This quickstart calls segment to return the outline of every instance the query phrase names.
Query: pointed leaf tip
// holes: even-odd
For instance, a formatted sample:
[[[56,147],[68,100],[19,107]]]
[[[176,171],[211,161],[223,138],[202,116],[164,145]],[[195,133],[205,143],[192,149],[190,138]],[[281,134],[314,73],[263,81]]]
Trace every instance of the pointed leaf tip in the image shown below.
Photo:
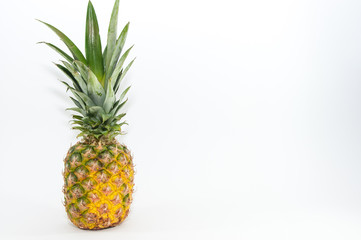
[[[86,59],[78,48],[65,34],[55,27],[43,21],[39,20],[38,21],[42,23],[48,27],[55,33],[56,33],[65,44],[68,48],[72,54],[75,59],[78,60],[83,61],[81,62],[86,63]]]
[[[101,42],[99,32],[99,28],[96,14],[91,1],[89,1],[86,20],[86,33],[85,40],[86,38],[85,44],[86,56],[88,63],[89,67],[96,76],[99,81],[101,82],[103,78],[104,70],[102,53]],[[102,84],[103,86],[103,81]]]
[[[112,52],[113,53],[116,46],[117,34],[118,15],[119,9],[119,0],[116,0],[114,4],[114,5],[111,16],[108,29],[107,43],[107,47],[109,54],[108,54],[102,57],[105,58],[105,62],[104,67],[107,71],[110,64],[112,56]]]

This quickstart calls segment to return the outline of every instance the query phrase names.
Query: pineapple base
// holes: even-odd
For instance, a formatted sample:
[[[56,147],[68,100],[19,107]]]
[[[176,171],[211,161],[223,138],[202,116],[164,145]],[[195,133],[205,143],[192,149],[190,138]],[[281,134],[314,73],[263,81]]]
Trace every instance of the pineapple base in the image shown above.
[[[134,187],[134,168],[131,154],[125,145],[121,145],[116,140],[108,141],[90,141],[89,139],[78,142],[70,148],[64,161],[65,166],[64,175],[64,186],[63,190],[65,198],[64,203],[68,217],[73,224],[82,229],[91,229],[95,230],[113,227],[120,224],[128,216],[129,210],[132,200],[132,195]]]

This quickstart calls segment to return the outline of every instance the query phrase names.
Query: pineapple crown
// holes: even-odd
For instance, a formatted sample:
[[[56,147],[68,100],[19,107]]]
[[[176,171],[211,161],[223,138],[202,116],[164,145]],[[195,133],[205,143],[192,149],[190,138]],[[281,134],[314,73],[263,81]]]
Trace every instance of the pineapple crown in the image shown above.
[[[121,128],[126,122],[121,120],[127,113],[118,113],[127,101],[124,99],[130,87],[127,87],[122,93],[118,94],[119,87],[122,80],[133,63],[135,58],[124,68],[123,67],[125,61],[132,47],[128,49],[121,55],[126,39],[129,26],[129,21],[125,26],[117,38],[117,26],[118,18],[119,0],[116,0],[113,9],[108,29],[107,44],[103,52],[102,50],[96,13],[90,0],[88,4],[86,20],[85,49],[85,57],[74,43],[63,33],[53,26],[45,22],[38,20],[47,26],[60,37],[71,53],[72,57],[56,46],[47,42],[40,42],[47,45],[60,54],[67,61],[61,61],[61,64],[55,64],[71,81],[71,85],[66,82],[62,81],[71,92],[73,96],[69,96],[76,106],[68,109],[76,113],[72,115],[73,129],[78,129],[81,133],[77,136],[89,137],[98,139],[102,137],[112,138],[121,133]]]

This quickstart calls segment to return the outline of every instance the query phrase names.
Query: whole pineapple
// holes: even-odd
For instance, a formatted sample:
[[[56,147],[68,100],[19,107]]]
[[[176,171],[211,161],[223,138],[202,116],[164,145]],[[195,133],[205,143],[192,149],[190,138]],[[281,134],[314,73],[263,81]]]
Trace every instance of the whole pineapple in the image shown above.
[[[130,87],[124,90],[121,94],[117,94],[122,80],[134,61],[133,59],[123,70],[123,65],[131,49],[127,50],[121,55],[128,31],[129,22],[117,38],[117,28],[119,0],[116,0],[114,6],[111,17],[108,32],[107,45],[102,53],[102,49],[97,19],[92,3],[89,1],[86,20],[85,51],[85,57],[72,41],[63,33],[51,25],[41,21],[58,35],[71,52],[72,57],[51,43],[43,42],[55,50],[66,60],[56,65],[70,80],[72,84],[64,83],[73,96],[69,96],[76,106],[68,109],[76,113],[72,115],[74,128],[80,131],[81,140],[70,148],[64,161],[65,166],[64,173],[64,184],[65,206],[67,214],[72,223],[81,229],[102,229],[118,225],[127,217],[132,200],[134,172],[132,157],[127,147],[116,140],[116,136],[121,134],[121,126],[127,123],[119,121],[126,115],[119,112],[126,102],[124,99]]]

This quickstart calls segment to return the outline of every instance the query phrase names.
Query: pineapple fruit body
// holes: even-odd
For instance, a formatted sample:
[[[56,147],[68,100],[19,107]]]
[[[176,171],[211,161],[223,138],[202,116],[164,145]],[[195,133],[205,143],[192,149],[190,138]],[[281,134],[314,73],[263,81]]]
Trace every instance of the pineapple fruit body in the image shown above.
[[[65,206],[67,214],[72,223],[78,227],[84,229],[100,229],[112,227],[118,225],[127,217],[132,200],[134,172],[132,157],[126,146],[120,144],[115,140],[109,144],[103,144],[99,142],[88,143],[84,142],[79,142],[70,148],[64,161],[65,165],[64,176],[64,183]]]

